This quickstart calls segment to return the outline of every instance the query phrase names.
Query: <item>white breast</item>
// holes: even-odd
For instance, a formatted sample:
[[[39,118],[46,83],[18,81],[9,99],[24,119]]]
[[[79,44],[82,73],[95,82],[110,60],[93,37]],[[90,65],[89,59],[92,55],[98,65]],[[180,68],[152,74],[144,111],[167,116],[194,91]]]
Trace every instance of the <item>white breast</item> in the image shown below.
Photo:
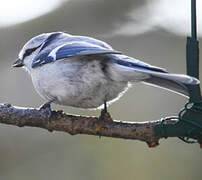
[[[95,60],[93,61],[85,61],[73,58],[69,58],[66,60],[59,60],[52,63],[49,63],[31,70],[31,74],[34,86],[39,94],[44,98],[48,100],[53,99],[51,98],[56,97],[57,99],[56,103],[63,105],[85,108],[96,108],[104,103],[105,100],[110,101],[117,97],[127,86],[127,82],[117,82],[112,80],[105,75],[100,67],[100,62]]]

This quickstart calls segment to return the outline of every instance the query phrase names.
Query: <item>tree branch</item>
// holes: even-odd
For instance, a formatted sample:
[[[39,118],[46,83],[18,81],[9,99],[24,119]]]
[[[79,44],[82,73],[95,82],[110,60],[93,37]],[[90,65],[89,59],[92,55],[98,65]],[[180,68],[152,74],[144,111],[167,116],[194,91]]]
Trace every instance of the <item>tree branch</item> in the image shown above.
[[[8,104],[0,104],[0,123],[19,126],[20,127],[26,126],[35,127],[46,129],[50,131],[60,131],[67,132],[72,135],[80,134],[84,134],[102,136],[118,138],[131,139],[145,141],[149,147],[154,147],[158,145],[158,142],[161,136],[155,134],[154,129],[155,126],[160,124],[161,120],[149,122],[131,122],[112,120],[108,114],[101,115],[101,118],[93,117],[86,117],[82,116],[65,114],[61,111],[52,111],[51,117],[48,117],[46,110],[42,110],[30,108],[15,107]],[[165,124],[171,124],[176,123],[176,120],[167,120]]]

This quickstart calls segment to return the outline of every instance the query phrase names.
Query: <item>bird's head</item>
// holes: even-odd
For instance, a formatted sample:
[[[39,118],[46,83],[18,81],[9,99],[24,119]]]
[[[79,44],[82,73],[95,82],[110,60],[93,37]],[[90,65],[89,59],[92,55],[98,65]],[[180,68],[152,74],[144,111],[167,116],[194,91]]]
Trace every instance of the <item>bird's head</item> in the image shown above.
[[[44,33],[34,37],[27,42],[20,51],[18,57],[18,59],[14,62],[12,66],[15,67],[24,67],[29,71],[30,71],[32,67],[32,63],[33,61],[39,54],[49,43],[51,41],[57,36],[61,34],[61,32],[55,32],[51,33]]]

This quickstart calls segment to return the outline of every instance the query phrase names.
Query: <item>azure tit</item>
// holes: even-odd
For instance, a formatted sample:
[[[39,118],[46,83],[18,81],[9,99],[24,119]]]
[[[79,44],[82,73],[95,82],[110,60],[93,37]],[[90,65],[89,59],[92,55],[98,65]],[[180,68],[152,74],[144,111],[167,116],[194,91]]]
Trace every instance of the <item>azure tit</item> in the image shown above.
[[[130,83],[142,82],[148,84],[157,86],[165,89],[170,90],[185,96],[189,96],[187,86],[188,84],[195,85],[199,83],[198,79],[185,75],[169,73],[164,69],[154,66],[125,55],[115,50],[109,44],[93,38],[82,36],[76,36],[60,32],[54,32],[52,33],[45,33],[34,37],[26,43],[19,53],[19,58],[14,62],[13,67],[24,67],[30,74],[36,91],[47,101],[42,107],[48,107],[53,102],[57,104],[82,108],[97,108],[104,104],[106,109],[106,104],[118,99],[128,88]]]

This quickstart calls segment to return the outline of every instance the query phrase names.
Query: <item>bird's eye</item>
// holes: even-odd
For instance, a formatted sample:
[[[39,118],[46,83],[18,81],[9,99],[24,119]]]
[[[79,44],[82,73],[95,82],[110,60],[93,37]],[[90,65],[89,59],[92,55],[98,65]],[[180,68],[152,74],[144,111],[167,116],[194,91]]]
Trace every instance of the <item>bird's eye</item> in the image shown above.
[[[33,49],[28,49],[26,52],[27,57],[29,55],[33,52]]]
[[[32,54],[32,52],[33,52],[38,48],[42,45],[39,46],[34,48],[28,49],[26,50],[23,56],[23,59],[28,56]]]

